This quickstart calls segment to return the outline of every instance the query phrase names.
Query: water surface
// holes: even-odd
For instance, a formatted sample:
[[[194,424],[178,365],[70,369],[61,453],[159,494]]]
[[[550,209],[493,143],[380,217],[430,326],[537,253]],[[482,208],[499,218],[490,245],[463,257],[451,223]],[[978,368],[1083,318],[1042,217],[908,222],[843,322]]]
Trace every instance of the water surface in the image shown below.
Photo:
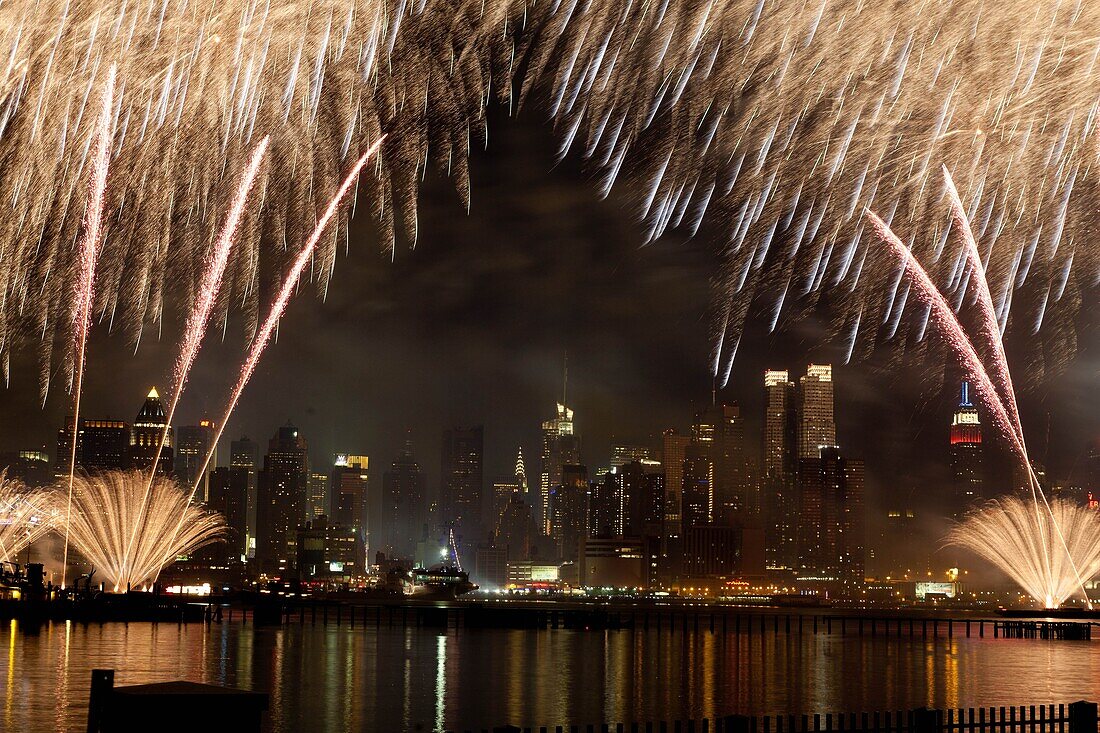
[[[535,725],[705,717],[735,713],[823,712],[1055,703],[1100,698],[1100,642],[961,638],[929,640],[830,634],[721,634],[642,631],[499,630],[350,627],[328,624],[259,628],[237,622],[210,625],[52,623],[32,629],[14,622],[0,631],[7,654],[2,676],[5,690],[0,730],[24,733],[84,729],[91,669],[115,668],[117,685],[184,679],[265,691],[272,697],[267,726],[270,731],[376,731],[491,727],[504,724]]]

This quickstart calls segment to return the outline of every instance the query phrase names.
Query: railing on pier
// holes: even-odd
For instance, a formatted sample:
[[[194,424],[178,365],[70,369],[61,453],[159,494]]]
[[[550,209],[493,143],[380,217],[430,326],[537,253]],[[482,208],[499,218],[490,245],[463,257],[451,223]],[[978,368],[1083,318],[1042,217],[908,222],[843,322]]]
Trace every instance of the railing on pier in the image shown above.
[[[292,624],[345,623],[351,626],[426,627],[458,630],[462,628],[585,629],[630,629],[663,633],[686,632],[742,635],[832,635],[930,639],[934,638],[979,637],[1062,640],[1091,640],[1097,621],[1081,621],[999,618],[956,618],[821,612],[781,612],[721,606],[703,606],[692,608],[619,607],[600,604],[555,607],[548,605],[533,607],[474,601],[447,605],[394,603],[364,604],[317,599],[287,600],[265,613],[255,610],[257,622]]]
[[[958,708],[943,710],[920,709],[890,712],[762,716],[756,717],[736,715],[701,719],[529,727],[501,726],[479,730],[483,733],[632,733],[1098,733],[1097,703],[1081,701],[1070,704],[1002,707]],[[477,733],[476,729],[455,729],[452,733]]]

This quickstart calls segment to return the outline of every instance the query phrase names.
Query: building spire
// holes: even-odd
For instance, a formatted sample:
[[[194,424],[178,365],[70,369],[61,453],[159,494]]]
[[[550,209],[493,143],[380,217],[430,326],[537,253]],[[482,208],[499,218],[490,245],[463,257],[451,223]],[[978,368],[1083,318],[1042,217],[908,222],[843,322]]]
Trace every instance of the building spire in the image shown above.
[[[568,370],[568,352],[566,348],[564,353],[563,374],[563,381],[562,404],[567,405]]]

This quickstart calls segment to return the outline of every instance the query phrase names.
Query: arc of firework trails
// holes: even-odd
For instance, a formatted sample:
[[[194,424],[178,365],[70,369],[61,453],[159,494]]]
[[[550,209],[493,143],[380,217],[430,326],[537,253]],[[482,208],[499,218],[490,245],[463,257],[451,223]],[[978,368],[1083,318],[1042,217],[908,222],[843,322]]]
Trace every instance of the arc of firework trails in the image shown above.
[[[974,347],[954,312],[923,267],[911,252],[883,220],[868,208],[866,213],[876,234],[902,263],[905,270],[909,273],[921,300],[931,307],[930,316],[940,328],[942,334],[968,377],[974,384],[978,395],[993,411],[993,423],[1025,465],[1030,466],[1025,448],[1020,437],[1015,430],[1011,419]],[[1072,557],[1069,561],[1077,576],[1082,593],[1091,609],[1091,604]]]
[[[1039,508],[1040,497],[1084,594],[1083,580],[1058,521],[1051,508],[1029,458],[1012,379],[998,319],[993,304],[987,276],[974,235],[957,189],[948,169],[945,164],[942,169],[951,208],[954,224],[962,236],[967,258],[973,272],[981,322],[979,334],[985,341],[993,360],[994,386],[998,388],[1002,404],[1005,408],[1023,451],[1022,458],[1028,474],[1029,486],[1036,511],[1037,527],[1045,548],[1043,523]],[[1052,574],[1050,553],[1044,553],[1048,574]],[[1091,607],[1091,602],[1085,592],[1086,603]]]
[[[175,388],[167,410],[164,429],[160,435],[136,521],[124,552],[122,568],[125,572],[132,548],[145,514],[154,479],[171,424],[181,396],[186,386],[190,371],[200,348],[217,299],[228,260],[247,201],[269,146],[270,136],[265,136],[255,149],[240,182],[225,221],[207,261],[196,304],[189,315],[181,347],[174,368]]]
[[[382,134],[356,162],[346,176],[337,192],[330,201],[307,243],[303,248],[284,279],[281,290],[273,303],[268,316],[253,341],[225,411],[188,498],[188,506],[194,497],[215,451],[229,418],[235,407],[278,323],[300,278],[328,224],[337,212],[341,202],[352,188],[364,166],[377,153],[387,136]],[[185,514],[181,515],[172,536],[173,543],[181,527]],[[159,569],[153,583],[159,577]]]
[[[79,252],[81,269],[74,288],[74,311],[75,355],[73,393],[73,431],[71,437],[61,588],[66,588],[69,544],[69,525],[71,517],[80,405],[87,340],[94,297],[94,278],[102,243],[106,182],[111,154],[114,91],[117,67],[113,62],[109,68],[103,95],[103,103],[97,126],[89,192],[84,216],[84,231],[80,241]]]

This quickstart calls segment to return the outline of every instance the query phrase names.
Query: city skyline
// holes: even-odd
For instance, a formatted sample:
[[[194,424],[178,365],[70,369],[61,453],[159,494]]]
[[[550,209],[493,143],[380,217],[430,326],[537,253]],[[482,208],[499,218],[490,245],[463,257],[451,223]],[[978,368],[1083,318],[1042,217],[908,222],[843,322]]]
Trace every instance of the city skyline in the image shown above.
[[[486,477],[508,473],[517,445],[524,445],[532,480],[536,477],[540,424],[560,395],[563,353],[570,353],[570,399],[585,437],[581,458],[590,463],[614,442],[639,443],[677,425],[686,428],[697,408],[711,401],[709,296],[705,283],[715,263],[705,242],[668,235],[638,250],[639,225],[616,192],[603,202],[575,162],[567,160],[554,168],[550,133],[523,117],[500,126],[495,146],[474,156],[472,174],[482,204],[465,215],[447,184],[430,175],[424,191],[418,247],[391,260],[374,252],[375,230],[363,219],[353,220],[351,254],[333,279],[324,303],[307,287],[293,300],[274,343],[226,428],[220,451],[243,433],[254,439],[292,418],[323,453],[366,451],[387,462],[401,450],[406,429],[412,428],[419,457],[438,455],[441,428],[482,423],[486,430]],[[805,320],[768,334],[768,323],[750,322],[720,401],[739,401],[754,431],[761,408],[756,384],[764,368],[800,369],[814,360],[834,364],[841,377],[838,398],[850,406],[837,429],[866,448],[869,495],[879,495],[879,478],[900,462],[915,467],[905,492],[951,477],[948,461],[925,465],[917,459],[940,447],[959,376],[927,362],[897,364],[885,346],[872,358],[843,365],[844,345],[824,343],[824,328]],[[1020,364],[1021,409],[1038,458],[1051,446],[1048,463],[1057,474],[1082,462],[1090,436],[1100,436],[1100,415],[1088,408],[1092,381],[1100,371],[1100,330],[1084,328],[1076,361],[1054,379],[1036,379]],[[84,414],[133,419],[127,384],[142,392],[153,384],[166,389],[175,350],[174,323],[166,322],[160,341],[149,329],[135,354],[123,334],[92,329]],[[8,419],[0,428],[0,445],[12,450],[48,445],[72,404],[56,378],[43,409],[37,394],[34,354],[15,354],[0,404]],[[188,425],[219,414],[243,352],[242,319],[230,316],[224,339],[219,328],[208,339],[174,423]],[[434,459],[425,463],[430,485],[438,484],[438,467]],[[1017,339],[1011,329],[1005,346],[1015,364]],[[550,171],[529,182],[525,170]]]

